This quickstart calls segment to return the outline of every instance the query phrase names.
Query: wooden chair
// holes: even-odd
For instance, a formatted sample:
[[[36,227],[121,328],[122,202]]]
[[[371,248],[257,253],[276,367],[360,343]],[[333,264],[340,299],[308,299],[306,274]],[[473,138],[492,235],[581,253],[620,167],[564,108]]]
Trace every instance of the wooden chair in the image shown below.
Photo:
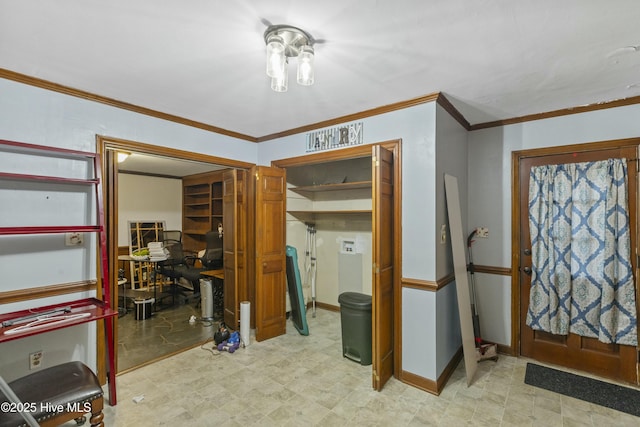
[[[86,421],[85,414],[90,413],[90,423],[92,427],[104,427],[103,418],[103,391],[96,376],[87,366],[80,362],[74,361],[41,370],[11,382],[8,386],[41,427],[49,427],[58,426],[70,420],[75,420],[79,426]],[[29,426],[20,413],[3,411],[0,414],[0,427],[11,426]],[[13,401],[0,391],[0,403]]]

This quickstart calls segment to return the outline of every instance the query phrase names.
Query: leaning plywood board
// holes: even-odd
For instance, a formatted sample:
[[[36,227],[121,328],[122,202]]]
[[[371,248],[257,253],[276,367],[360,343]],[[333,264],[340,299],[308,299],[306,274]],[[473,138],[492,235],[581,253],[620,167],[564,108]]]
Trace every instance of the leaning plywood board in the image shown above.
[[[445,174],[445,188],[451,241],[453,256],[458,305],[460,320],[463,349],[467,381],[467,385],[471,384],[477,368],[475,345],[470,299],[469,286],[465,253],[464,248],[465,239],[463,234],[460,209],[460,204],[457,178],[453,176]]]

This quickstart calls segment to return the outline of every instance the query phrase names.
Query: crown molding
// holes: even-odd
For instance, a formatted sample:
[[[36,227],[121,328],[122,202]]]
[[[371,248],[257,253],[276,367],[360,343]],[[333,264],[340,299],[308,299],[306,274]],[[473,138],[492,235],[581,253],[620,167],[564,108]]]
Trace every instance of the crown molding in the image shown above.
[[[437,101],[441,94],[439,93],[435,93],[426,95],[408,100],[379,107],[352,114],[346,115],[323,121],[276,133],[267,135],[257,138],[258,142],[262,142],[311,131],[322,128],[334,126],[342,123],[359,120],[370,117],[430,102]]]
[[[258,143],[318,129],[333,126],[350,121],[354,121],[435,101],[457,121],[466,131],[472,131],[544,119],[636,104],[640,104],[640,96],[557,110],[471,125],[466,119],[453,105],[442,92],[438,92],[399,102],[295,128],[280,132],[258,137],[251,136],[177,116],[150,109],[55,83],[49,81],[0,68],[0,77],[9,80],[103,104],[149,116],[157,118],[251,142]]]
[[[637,104],[640,104],[640,96],[633,97],[592,104],[581,106],[562,109],[546,112],[533,114],[501,120],[476,124],[470,126],[469,130],[471,131],[527,122],[563,116],[619,107]]]
[[[253,142],[257,142],[257,138],[192,120],[169,114],[110,98],[62,85],[38,78],[29,76],[5,69],[0,68],[0,77],[9,80],[60,93],[126,110],[153,117],[212,132],[243,140]]]

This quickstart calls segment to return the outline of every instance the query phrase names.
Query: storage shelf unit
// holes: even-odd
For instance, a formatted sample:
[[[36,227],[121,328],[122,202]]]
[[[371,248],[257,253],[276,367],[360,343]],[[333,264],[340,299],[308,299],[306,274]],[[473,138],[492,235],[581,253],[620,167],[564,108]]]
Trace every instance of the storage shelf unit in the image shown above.
[[[111,308],[110,279],[108,268],[108,256],[106,246],[106,231],[104,227],[104,213],[102,200],[101,173],[101,160],[99,154],[93,153],[4,140],[0,140],[0,151],[30,155],[92,162],[93,178],[81,179],[73,177],[66,177],[0,172],[0,180],[24,181],[67,186],[71,185],[94,186],[97,211],[96,225],[72,225],[16,226],[0,227],[0,235],[54,234],[76,232],[94,232],[99,234],[100,259],[99,282],[102,286],[102,300],[95,298],[88,298],[57,304],[0,314],[0,343],[93,321],[104,320],[107,343],[108,370],[107,374],[110,404],[114,406],[117,402],[116,392],[114,339],[113,332],[113,317],[117,315],[117,311]]]
[[[205,236],[208,231],[215,230],[223,223],[222,206],[222,172],[216,171],[188,176],[183,178],[183,246],[186,251],[195,252],[206,248]]]

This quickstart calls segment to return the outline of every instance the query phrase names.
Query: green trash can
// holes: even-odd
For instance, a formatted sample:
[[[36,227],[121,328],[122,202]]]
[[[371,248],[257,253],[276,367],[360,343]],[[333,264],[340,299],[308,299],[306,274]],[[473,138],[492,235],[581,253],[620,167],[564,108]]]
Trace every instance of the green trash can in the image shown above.
[[[340,305],[342,338],[343,357],[358,362],[364,366],[372,364],[372,297],[368,295],[355,292],[345,292],[339,295],[338,301]]]

